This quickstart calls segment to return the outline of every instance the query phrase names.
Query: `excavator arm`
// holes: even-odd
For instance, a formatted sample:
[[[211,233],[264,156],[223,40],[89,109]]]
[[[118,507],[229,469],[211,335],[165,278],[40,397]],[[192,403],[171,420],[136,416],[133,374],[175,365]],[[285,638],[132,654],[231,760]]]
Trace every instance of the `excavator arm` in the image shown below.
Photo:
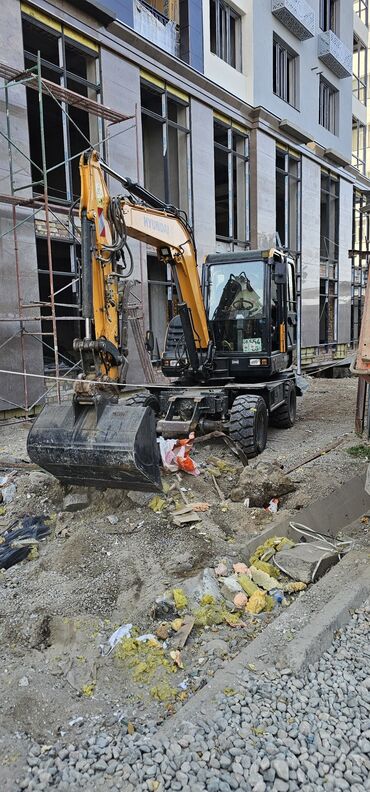
[[[80,162],[81,190],[80,202],[82,267],[82,315],[85,320],[85,337],[74,341],[74,349],[82,355],[83,373],[76,382],[72,404],[46,405],[29,433],[27,445],[30,458],[65,484],[82,484],[86,486],[147,490],[161,490],[161,483],[154,411],[146,406],[127,406],[124,398],[119,398],[117,383],[123,381],[126,361],[121,320],[124,313],[120,282],[129,276],[134,266],[126,238],[131,237],[155,246],[163,265],[170,263],[181,301],[182,321],[190,364],[194,372],[200,371],[201,354],[212,350],[196,261],[195,248],[190,227],[177,209],[166,205],[139,185],[114,173],[101,161],[97,152],[91,151],[82,155]],[[103,169],[122,183],[129,195],[110,198]],[[206,355],[207,366],[211,356]]]
[[[120,349],[119,317],[120,313],[118,281],[126,275],[119,258],[129,255],[127,236],[156,247],[160,262],[171,265],[180,301],[186,305],[190,313],[195,350],[206,351],[210,342],[206,315],[197,267],[195,248],[191,230],[176,208],[169,206],[137,184],[117,174],[101,161],[96,151],[83,154],[80,161],[81,190],[80,209],[81,226],[83,315],[85,319],[85,339],[75,341],[75,349],[83,353],[88,351],[100,356],[100,377],[116,381],[120,378],[119,369],[125,359],[125,350]],[[104,171],[120,181],[130,195],[111,199],[107,187]],[[95,339],[92,338],[92,323],[95,331]],[[133,196],[140,199],[140,203],[134,200]]]

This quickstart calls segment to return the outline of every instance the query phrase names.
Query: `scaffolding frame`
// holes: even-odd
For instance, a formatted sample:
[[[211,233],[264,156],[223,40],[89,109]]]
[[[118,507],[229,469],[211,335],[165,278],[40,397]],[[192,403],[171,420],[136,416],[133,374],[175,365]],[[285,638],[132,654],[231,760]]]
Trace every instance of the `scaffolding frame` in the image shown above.
[[[137,106],[134,115],[128,116],[43,78],[41,71],[41,55],[38,51],[36,66],[20,72],[4,63],[0,63],[0,75],[5,81],[0,88],[5,94],[6,133],[0,130],[0,135],[7,141],[9,170],[10,194],[0,194],[0,203],[11,205],[12,225],[0,236],[0,240],[9,233],[13,236],[18,316],[0,316],[0,322],[19,322],[19,329],[2,342],[0,349],[20,336],[22,372],[7,372],[22,375],[24,404],[18,404],[0,395],[0,399],[14,408],[22,410],[28,418],[37,405],[56,388],[57,402],[61,402],[61,380],[71,381],[69,375],[82,366],[79,361],[74,363],[58,350],[57,323],[84,321],[82,316],[56,316],[56,307],[70,307],[69,303],[56,302],[57,295],[74,282],[79,281],[79,276],[55,292],[50,215],[66,228],[69,237],[78,241],[74,219],[78,214],[72,199],[60,205],[49,200],[47,174],[69,161],[65,158],[55,166],[47,167],[43,98],[45,94],[51,97],[65,116],[77,129],[90,147],[99,149],[105,142],[137,126]],[[28,304],[21,301],[21,281],[18,238],[18,230],[23,224],[34,220],[41,210],[44,214],[45,220],[50,302],[40,301]],[[39,114],[41,158],[41,166],[34,162],[29,154],[21,150],[12,138],[10,103],[9,93],[12,87],[20,85],[37,91]],[[27,371],[25,340],[26,336],[31,336],[54,352],[55,382],[49,387],[31,404],[27,384],[28,377],[40,376],[44,381],[50,379],[44,374],[39,376]],[[99,141],[90,142],[69,114],[67,109],[69,105],[80,108],[110,123]],[[13,149],[24,157],[30,168],[32,164],[40,175],[40,179],[16,188]],[[40,194],[31,198],[25,198],[17,193],[36,186],[40,187]],[[110,126],[132,120],[132,125],[123,128],[114,134],[110,134]],[[27,330],[26,323],[40,321],[40,331],[36,332]],[[17,207],[30,208],[30,213],[18,221]],[[63,375],[60,371],[60,358],[71,365]],[[42,330],[41,321],[51,322],[52,332],[46,332]],[[25,316],[23,311],[35,308],[36,316]],[[41,308],[50,308],[50,316],[42,316]],[[86,147],[73,156],[69,160],[80,157]],[[68,215],[65,224],[60,215]],[[46,337],[52,339],[51,344],[47,342]]]

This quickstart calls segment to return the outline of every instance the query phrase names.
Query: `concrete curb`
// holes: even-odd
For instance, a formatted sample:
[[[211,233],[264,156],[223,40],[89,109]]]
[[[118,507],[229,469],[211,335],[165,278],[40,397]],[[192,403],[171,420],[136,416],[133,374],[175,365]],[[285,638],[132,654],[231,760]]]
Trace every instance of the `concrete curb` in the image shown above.
[[[238,676],[248,665],[253,664],[251,672],[259,676],[275,674],[286,668],[297,674],[316,662],[331,644],[336,630],[345,625],[351,618],[351,611],[359,607],[370,594],[370,561],[359,551],[351,551],[342,561],[300,597],[229,663],[223,669],[219,670],[206,686],[192,697],[184,706],[161,726],[158,733],[170,736],[185,722],[195,721],[200,712],[210,714],[218,708],[217,697],[227,686],[238,690]]]
[[[296,541],[300,536],[289,527],[291,521],[303,524],[318,532],[322,532],[329,536],[336,537],[339,531],[343,530],[358,518],[370,510],[370,497],[365,491],[365,474],[355,477],[327,496],[314,502],[308,507],[288,516],[282,512],[281,519],[274,520],[272,524],[259,533],[248,540],[243,548],[246,553],[252,554],[258,546],[272,536],[286,536]]]

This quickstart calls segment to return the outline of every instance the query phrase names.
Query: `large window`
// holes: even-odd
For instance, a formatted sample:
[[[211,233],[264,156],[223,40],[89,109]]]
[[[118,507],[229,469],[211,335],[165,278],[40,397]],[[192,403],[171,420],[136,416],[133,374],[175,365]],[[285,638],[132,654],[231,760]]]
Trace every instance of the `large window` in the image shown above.
[[[338,98],[338,91],[320,75],[319,92],[319,123],[329,131],[334,134],[337,134]]]
[[[366,194],[354,189],[353,212],[352,270],[351,287],[351,338],[352,342],[357,342],[359,337],[368,275],[369,257],[370,229],[369,215],[365,212],[361,211],[367,202]]]
[[[23,21],[23,35],[25,68],[36,66],[38,50],[41,55],[41,67],[42,77],[56,84],[71,90],[83,97],[96,100],[99,95],[99,62],[97,48],[93,42],[80,43],[80,37],[70,30],[61,26],[51,27],[24,16]],[[49,193],[53,200],[70,201],[78,198],[80,193],[79,160],[78,154],[89,146],[89,142],[97,147],[103,136],[101,125],[98,118],[90,115],[82,108],[64,104],[60,106],[46,91],[43,96],[43,109],[47,168],[53,168],[48,175],[48,185]],[[33,181],[40,181],[40,172],[36,166],[41,167],[42,160],[41,149],[40,120],[37,91],[27,88],[27,105],[30,145],[30,155],[33,162],[31,172]],[[37,194],[42,188],[36,184],[33,191]]]
[[[141,107],[144,173],[145,188],[167,203],[175,206],[185,213],[191,222],[192,212],[190,169],[190,159],[189,102],[186,95],[167,85],[160,86],[143,79],[141,85]],[[149,301],[149,324],[154,336],[154,347],[152,359],[158,361],[163,350],[166,328],[176,309],[176,294],[169,267],[165,268],[151,252],[147,258],[148,293]]]
[[[293,106],[297,108],[298,100],[298,56],[283,43],[274,37],[273,46],[273,90],[276,95]]]
[[[320,28],[324,31],[331,30],[336,33],[338,33],[338,23],[339,9],[338,0],[320,0],[319,13],[319,22]]]
[[[241,72],[242,64],[241,31],[241,18],[227,3],[222,0],[210,0],[210,47],[212,52],[231,66]]]
[[[368,25],[368,0],[354,0],[354,10],[362,21],[363,21],[365,25]]]
[[[337,177],[326,171],[321,172],[321,206],[320,229],[320,309],[319,332],[319,344],[326,344],[334,343],[337,339],[337,310],[338,288],[338,263],[339,241],[339,181]]]
[[[216,236],[220,240],[245,246],[249,239],[249,195],[248,136],[238,128],[215,119],[214,124],[214,151],[216,222]]]
[[[367,46],[356,36],[354,36],[353,41],[353,95],[366,106],[367,101]]]
[[[353,117],[352,120],[352,163],[362,174],[366,175],[366,126],[361,123],[357,118]]]
[[[190,163],[189,104],[187,96],[169,87],[159,87],[146,81],[142,81],[141,90],[142,126],[145,187],[164,201],[174,205],[191,216],[190,177],[189,179]]]
[[[276,230],[279,236],[281,244],[294,254],[299,254],[301,246],[301,162],[300,157],[285,149],[277,147],[276,154]]]

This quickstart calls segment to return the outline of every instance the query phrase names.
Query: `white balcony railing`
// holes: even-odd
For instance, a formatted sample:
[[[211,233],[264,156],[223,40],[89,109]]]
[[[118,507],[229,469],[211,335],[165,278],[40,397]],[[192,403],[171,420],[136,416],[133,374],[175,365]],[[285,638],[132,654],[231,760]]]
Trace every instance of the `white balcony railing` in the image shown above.
[[[333,31],[329,30],[328,31],[319,33],[318,40],[318,58],[339,78],[345,78],[352,76],[352,54],[342,41],[336,35]]]
[[[272,0],[272,12],[281,23],[285,25],[298,39],[302,41],[311,38],[315,35],[315,14],[313,10],[306,0]]]
[[[178,27],[176,23],[169,19],[148,3],[138,0],[134,0],[133,6],[134,10],[134,28],[138,33],[158,46],[173,55],[179,56],[179,44]]]

